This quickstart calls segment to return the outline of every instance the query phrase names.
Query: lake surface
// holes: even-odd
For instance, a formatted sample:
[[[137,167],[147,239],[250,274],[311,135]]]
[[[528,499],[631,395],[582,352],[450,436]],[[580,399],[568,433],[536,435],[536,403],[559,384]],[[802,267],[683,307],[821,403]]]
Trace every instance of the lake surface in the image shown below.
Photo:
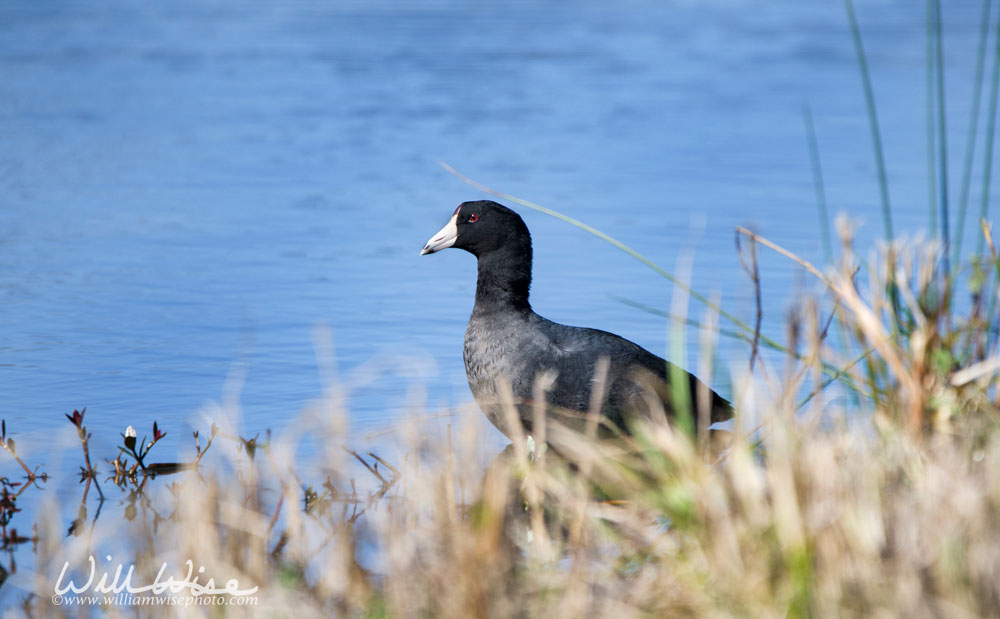
[[[55,456],[52,435],[74,434],[62,415],[87,405],[95,452],[109,457],[127,424],[148,433],[154,420],[167,430],[166,453],[190,442],[190,427],[206,431],[220,401],[238,402],[246,435],[281,428],[299,416],[336,374],[347,390],[352,440],[367,441],[411,416],[451,410],[470,401],[460,348],[475,289],[475,259],[459,250],[419,258],[418,251],[461,201],[485,197],[439,167],[442,160],[482,183],[564,212],[613,235],[678,275],[690,259],[694,287],[751,321],[753,291],[734,250],[734,226],[747,225],[809,259],[822,263],[821,239],[801,109],[807,101],[814,114],[831,212],[845,212],[860,221],[859,245],[866,249],[883,234],[871,141],[851,38],[841,2],[727,2],[518,3],[500,8],[469,2],[363,3],[249,3],[238,9],[224,2],[7,2],[0,6],[0,411],[29,461],[48,470],[55,488],[75,486],[76,454]],[[623,305],[614,296],[668,310],[674,289],[665,279],[601,240],[541,213],[519,209],[533,233],[535,251],[534,308],[555,321],[608,329],[665,355],[665,319]],[[927,228],[923,4],[885,0],[858,6],[881,120],[898,234],[915,234]],[[947,80],[952,187],[956,187],[965,145],[980,3],[959,1],[945,6]],[[777,338],[796,290],[816,288],[791,262],[761,251],[766,331]],[[746,360],[744,344],[723,342],[722,367]],[[334,372],[321,369],[326,342],[332,342]],[[0,474],[17,475],[17,466],[0,453]],[[697,355],[697,333],[691,331],[688,359]]]

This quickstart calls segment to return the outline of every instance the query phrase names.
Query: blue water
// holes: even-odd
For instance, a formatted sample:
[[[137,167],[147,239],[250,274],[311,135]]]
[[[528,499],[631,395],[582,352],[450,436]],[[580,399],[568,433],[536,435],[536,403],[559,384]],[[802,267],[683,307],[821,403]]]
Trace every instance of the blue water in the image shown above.
[[[882,235],[874,161],[855,56],[841,2],[731,2],[518,3],[495,8],[468,1],[365,4],[176,2],[4,2],[0,7],[0,410],[29,460],[57,476],[76,470],[75,455],[54,459],[49,438],[70,428],[62,415],[85,405],[97,452],[108,458],[126,424],[148,433],[154,419],[167,430],[166,449],[189,443],[188,426],[205,431],[229,378],[245,371],[238,398],[246,435],[284,426],[320,395],[332,376],[320,370],[325,333],[331,334],[336,374],[348,390],[352,440],[361,441],[419,411],[449,410],[471,400],[464,378],[460,345],[475,286],[474,258],[457,250],[420,258],[417,252],[460,202],[485,196],[442,170],[439,160],[488,185],[565,212],[620,239],[671,271],[690,260],[693,285],[750,322],[753,293],[733,246],[734,226],[748,225],[810,260],[823,260],[801,109],[805,101],[813,108],[831,210],[856,217],[863,249]],[[610,245],[543,214],[522,210],[535,242],[534,307],[551,320],[612,330],[665,355],[666,322],[613,300],[621,296],[666,310],[674,291],[668,282]],[[858,6],[882,124],[897,234],[927,229],[923,3],[883,0]],[[958,0],[945,6],[949,126],[953,189],[965,144],[980,3]],[[816,286],[788,260],[762,252],[766,331],[777,338],[796,293]],[[746,346],[724,341],[720,366],[747,359]],[[0,474],[17,475],[18,468],[0,453]],[[698,334],[690,332],[688,365],[693,366]]]

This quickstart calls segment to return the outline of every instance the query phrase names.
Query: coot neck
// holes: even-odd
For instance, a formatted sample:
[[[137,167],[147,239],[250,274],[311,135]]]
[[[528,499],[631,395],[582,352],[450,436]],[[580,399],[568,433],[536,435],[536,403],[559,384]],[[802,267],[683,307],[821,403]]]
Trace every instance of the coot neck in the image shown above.
[[[500,248],[478,256],[478,279],[473,313],[487,313],[499,311],[516,311],[521,312],[532,311],[528,300],[531,280],[532,252],[529,238],[526,243],[507,244]]]

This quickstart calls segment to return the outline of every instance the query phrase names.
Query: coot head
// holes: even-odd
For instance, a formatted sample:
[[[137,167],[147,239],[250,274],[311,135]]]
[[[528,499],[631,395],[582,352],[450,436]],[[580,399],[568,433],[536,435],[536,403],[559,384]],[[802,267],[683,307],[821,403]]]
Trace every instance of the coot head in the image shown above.
[[[527,244],[530,257],[530,232],[519,215],[510,209],[490,200],[463,202],[454,212],[449,222],[425,244],[419,255],[431,254],[446,248],[453,247],[466,250],[479,258],[501,248]]]

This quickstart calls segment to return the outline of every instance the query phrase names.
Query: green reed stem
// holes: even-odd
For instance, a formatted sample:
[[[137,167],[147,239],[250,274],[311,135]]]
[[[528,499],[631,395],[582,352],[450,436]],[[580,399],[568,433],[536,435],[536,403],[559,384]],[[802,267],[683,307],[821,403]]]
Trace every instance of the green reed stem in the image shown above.
[[[864,92],[875,157],[880,195],[885,237],[890,248],[889,263],[889,294],[892,305],[894,330],[896,330],[899,305],[898,292],[895,285],[895,258],[892,244],[894,237],[888,184],[882,143],[872,84],[865,51],[852,0],[844,0],[855,49]]]
[[[832,264],[833,260],[832,241],[825,190],[817,138],[810,107],[807,103],[803,103],[803,116],[806,132],[815,192],[817,201],[819,220],[824,246],[824,257],[827,264]]]
[[[611,295],[610,298],[629,307],[675,322],[680,322],[697,329],[705,329],[709,327],[692,318],[684,318],[660,309],[629,298]],[[721,335],[733,339],[737,339],[749,344],[753,344],[753,335],[744,331],[727,329],[715,326],[715,331]],[[761,344],[771,349],[782,352],[788,352],[784,346],[776,346],[768,342],[761,342]]]
[[[928,199],[929,203],[928,216],[930,224],[930,236],[937,236],[937,184],[936,180],[937,172],[936,162],[935,111],[935,47],[933,9],[934,0],[926,0],[926,41],[925,90],[927,154]]]
[[[943,59],[943,23],[940,0],[932,0],[934,11],[934,33],[936,72],[938,131],[938,161],[940,172],[939,179],[941,235],[943,252],[942,257],[944,273],[950,273],[949,260],[950,243],[948,193],[948,164],[946,98],[945,75]]]
[[[983,0],[976,65],[974,74],[973,93],[970,114],[970,122],[964,158],[953,250],[953,268],[957,270],[961,262],[961,249],[964,233],[965,222],[970,190],[975,149],[977,141],[979,114],[985,70],[985,64],[992,0]]]
[[[995,21],[996,25],[994,62],[991,81],[986,133],[983,169],[983,178],[981,192],[980,220],[988,220],[989,199],[991,186],[991,178],[996,116],[998,100],[998,87],[1000,87],[1000,14]],[[977,246],[977,255],[983,255],[984,249],[985,237],[980,234]]]
[[[877,173],[880,192],[884,229],[886,240],[891,243],[894,237],[888,184],[881,136],[873,89],[866,56],[860,31],[854,10],[852,0],[845,0],[845,5],[850,25],[862,81],[876,161]]]

